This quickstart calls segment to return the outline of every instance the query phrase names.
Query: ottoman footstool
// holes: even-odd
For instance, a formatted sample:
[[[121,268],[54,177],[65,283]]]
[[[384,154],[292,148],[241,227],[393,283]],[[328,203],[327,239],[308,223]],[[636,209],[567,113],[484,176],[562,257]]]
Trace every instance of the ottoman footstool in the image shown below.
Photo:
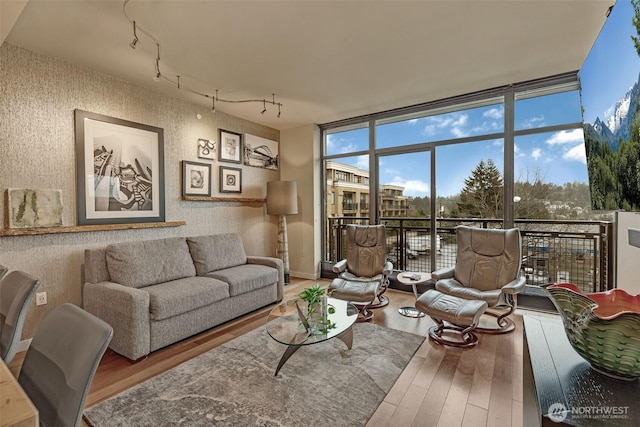
[[[378,288],[378,282],[356,281],[351,281],[339,278],[335,278],[328,287],[328,292],[332,297],[351,302],[358,310],[358,317],[357,322],[369,321],[373,317],[373,313],[369,308],[377,296]]]
[[[476,327],[482,314],[484,313],[488,306],[487,302],[479,300],[468,300],[442,293],[436,290],[428,290],[416,300],[416,308],[430,316],[436,324],[429,329],[429,337],[440,344],[464,348],[475,346],[478,340],[477,336],[472,332]],[[459,340],[450,337],[452,332],[460,336]]]

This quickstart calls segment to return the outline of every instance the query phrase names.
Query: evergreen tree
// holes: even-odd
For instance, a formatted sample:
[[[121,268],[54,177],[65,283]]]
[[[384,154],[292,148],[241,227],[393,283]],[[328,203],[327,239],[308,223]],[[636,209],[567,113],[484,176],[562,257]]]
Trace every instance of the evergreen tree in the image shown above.
[[[636,29],[637,34],[640,36],[640,0],[631,0],[634,10],[634,15],[632,19],[632,24]],[[640,56],[640,37],[630,36],[633,42],[639,56]]]
[[[458,204],[459,215],[464,217],[485,218],[501,218],[503,215],[503,180],[500,172],[491,159],[485,163],[483,159],[472,172],[471,176],[465,180],[465,185],[460,194],[460,200]]]

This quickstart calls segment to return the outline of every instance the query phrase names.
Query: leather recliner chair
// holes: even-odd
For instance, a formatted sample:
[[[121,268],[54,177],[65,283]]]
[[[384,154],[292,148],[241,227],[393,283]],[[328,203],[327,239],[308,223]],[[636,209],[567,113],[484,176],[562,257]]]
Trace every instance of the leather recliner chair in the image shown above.
[[[505,333],[513,331],[515,326],[512,320],[507,318],[516,308],[516,295],[524,290],[526,278],[520,276],[521,264],[521,235],[519,229],[484,229],[458,225],[456,229],[457,241],[457,257],[455,266],[433,272],[431,277],[436,280],[436,291],[466,299],[487,301],[489,310],[485,313],[497,318],[497,327],[478,327],[475,331],[489,333]]]

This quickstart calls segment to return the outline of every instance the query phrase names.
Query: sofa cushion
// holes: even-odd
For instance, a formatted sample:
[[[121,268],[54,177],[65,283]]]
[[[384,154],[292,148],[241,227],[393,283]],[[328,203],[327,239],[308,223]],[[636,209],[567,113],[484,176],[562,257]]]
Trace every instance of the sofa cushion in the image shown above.
[[[205,277],[191,277],[175,280],[147,287],[143,289],[149,293],[150,316],[151,320],[160,320],[175,316],[198,308],[206,306],[221,300],[229,298],[229,286],[225,283],[213,278]]]
[[[278,270],[267,266],[256,264],[246,264],[243,265],[215,271],[207,273],[206,277],[211,277],[225,282],[229,284],[229,293],[232,297],[259,289],[273,284],[278,282]]]
[[[188,237],[187,241],[196,270],[197,275],[204,275],[209,272],[245,264],[247,260],[242,241],[238,234],[229,233],[206,236]]]
[[[112,281],[126,286],[138,288],[196,275],[196,271],[185,238],[180,237],[155,240],[121,243],[108,245],[106,251],[106,259],[108,271]]]

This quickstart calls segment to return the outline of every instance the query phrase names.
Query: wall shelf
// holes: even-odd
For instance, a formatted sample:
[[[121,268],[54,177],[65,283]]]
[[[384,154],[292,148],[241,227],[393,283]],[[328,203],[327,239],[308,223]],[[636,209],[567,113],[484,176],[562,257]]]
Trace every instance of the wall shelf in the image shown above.
[[[257,198],[235,197],[221,197],[199,196],[182,196],[182,200],[186,201],[221,202],[249,203],[265,203],[267,198]]]
[[[186,221],[174,221],[170,222],[159,222],[137,223],[113,224],[89,225],[52,227],[13,229],[0,229],[0,237],[13,236],[36,235],[50,234],[73,233],[119,230],[138,229],[177,227],[186,225]]]

